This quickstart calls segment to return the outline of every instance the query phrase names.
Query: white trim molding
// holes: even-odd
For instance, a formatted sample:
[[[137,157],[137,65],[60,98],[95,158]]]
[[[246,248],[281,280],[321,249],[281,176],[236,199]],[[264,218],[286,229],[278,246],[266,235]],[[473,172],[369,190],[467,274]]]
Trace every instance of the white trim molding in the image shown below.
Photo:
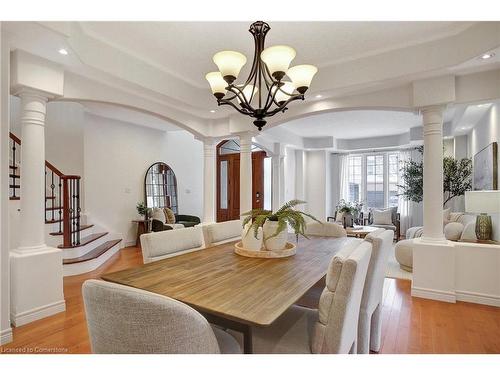
[[[456,297],[457,301],[460,301],[481,304],[488,305],[498,307],[500,307],[500,296],[496,296],[494,295],[474,292],[464,291],[460,291],[456,290]]]
[[[64,312],[66,308],[65,300],[59,301],[42,306],[17,314],[11,312],[11,318],[12,324],[16,327],[18,327],[40,319],[59,313]]]
[[[457,299],[456,297],[456,293],[450,292],[448,291],[425,288],[411,287],[411,296],[416,297],[429,299],[452,303],[455,303]]]
[[[9,343],[13,341],[13,337],[12,328],[8,328],[0,332],[0,345],[4,345]]]

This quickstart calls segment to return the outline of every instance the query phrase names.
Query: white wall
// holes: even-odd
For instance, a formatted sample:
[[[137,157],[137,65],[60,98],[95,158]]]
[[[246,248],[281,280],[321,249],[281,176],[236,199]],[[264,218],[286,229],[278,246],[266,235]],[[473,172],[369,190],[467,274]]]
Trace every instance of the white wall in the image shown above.
[[[491,143],[496,142],[500,145],[500,103],[495,102],[468,135],[468,147],[469,157],[473,158],[475,154]],[[490,216],[492,216],[494,236],[494,240],[500,240],[500,214],[495,214]],[[500,166],[500,151],[498,154],[498,166]],[[500,172],[498,175],[499,181],[498,183],[500,188]]]
[[[165,132],[92,115],[86,113],[85,118],[84,147],[84,168],[86,211],[91,221],[102,225],[109,230],[122,235],[126,245],[135,241],[136,228],[130,221],[137,218],[136,203],[144,200],[144,177],[148,167],[159,160],[167,163],[173,170],[177,178],[178,189],[179,213],[202,216],[203,184],[203,145],[186,131]]]
[[[328,164],[327,161],[327,152],[322,150],[322,151],[306,151],[305,178],[305,190],[308,212],[313,215],[319,220],[326,220],[327,213],[326,208],[327,196],[327,174],[326,169]]]

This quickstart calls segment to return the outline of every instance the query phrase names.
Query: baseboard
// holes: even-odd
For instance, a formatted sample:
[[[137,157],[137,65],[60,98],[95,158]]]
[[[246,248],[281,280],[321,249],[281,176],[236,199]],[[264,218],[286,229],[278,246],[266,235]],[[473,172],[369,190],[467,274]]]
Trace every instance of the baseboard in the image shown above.
[[[4,345],[13,341],[13,335],[12,330],[9,326],[9,328],[4,330],[0,332],[0,345]]]
[[[17,327],[21,326],[40,319],[65,311],[66,308],[64,299],[53,303],[20,313],[16,314],[11,313],[11,321],[14,326]]]
[[[136,241],[134,240],[130,240],[128,241],[124,241],[123,243],[123,247],[135,247],[136,243]]]
[[[463,291],[456,291],[456,299],[459,301],[474,303],[488,305],[498,307],[500,307],[500,296],[491,295],[487,294],[473,292]]]
[[[413,287],[412,285],[411,294],[412,297],[416,297],[429,299],[452,303],[455,303],[457,298],[455,293],[446,291],[423,288]]]

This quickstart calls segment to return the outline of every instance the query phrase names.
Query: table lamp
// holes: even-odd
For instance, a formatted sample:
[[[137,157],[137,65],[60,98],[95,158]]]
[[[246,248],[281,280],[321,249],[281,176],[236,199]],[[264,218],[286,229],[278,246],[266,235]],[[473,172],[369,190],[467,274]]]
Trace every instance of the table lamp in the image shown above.
[[[467,191],[465,194],[465,208],[466,212],[477,213],[481,213],[477,216],[476,221],[475,230],[477,239],[481,241],[492,240],[492,224],[491,217],[487,214],[496,213],[500,213],[500,190],[491,190],[489,191]]]

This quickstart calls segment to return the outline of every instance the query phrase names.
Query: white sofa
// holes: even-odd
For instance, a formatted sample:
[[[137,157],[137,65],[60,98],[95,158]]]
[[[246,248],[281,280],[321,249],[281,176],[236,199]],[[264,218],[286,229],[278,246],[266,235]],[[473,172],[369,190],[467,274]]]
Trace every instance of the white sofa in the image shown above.
[[[235,241],[241,239],[242,227],[242,220],[233,220],[229,221],[204,225],[200,226],[203,228],[204,239],[206,247],[215,246],[225,243]]]
[[[206,247],[205,244],[203,232],[201,226],[185,228],[183,228],[176,230],[172,230],[143,234],[140,238],[144,264],[194,251],[200,250]]]

